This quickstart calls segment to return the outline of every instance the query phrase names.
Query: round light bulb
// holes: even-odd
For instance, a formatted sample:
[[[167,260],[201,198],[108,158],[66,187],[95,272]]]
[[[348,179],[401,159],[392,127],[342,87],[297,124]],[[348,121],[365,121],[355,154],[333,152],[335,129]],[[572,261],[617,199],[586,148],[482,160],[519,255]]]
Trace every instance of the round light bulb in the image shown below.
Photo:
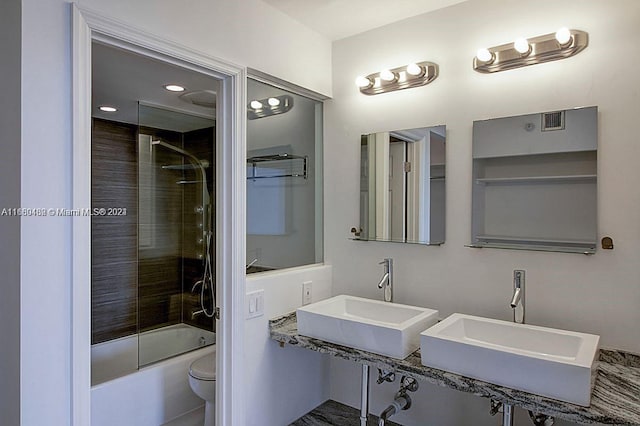
[[[560,45],[564,45],[568,44],[571,40],[572,37],[569,29],[565,27],[563,27],[558,30],[555,34],[556,39]]]
[[[280,105],[280,100],[276,98],[272,97],[268,99],[268,104],[273,107]]]
[[[525,38],[519,38],[517,39],[516,39],[513,45],[515,50],[521,54],[525,54],[529,52],[530,50],[530,46],[528,42]]]
[[[380,78],[385,81],[393,81],[396,77],[396,75],[394,73],[387,69],[380,71]]]
[[[251,108],[256,109],[260,109],[263,107],[262,103],[256,100],[252,100],[250,103]]]
[[[416,76],[420,75],[423,71],[423,68],[415,63],[410,63],[412,64],[407,65],[406,70],[407,73],[411,75]]]
[[[372,81],[368,78],[363,76],[358,76],[355,81],[356,85],[361,88],[363,88],[368,87],[372,85]]]
[[[165,89],[172,92],[181,92],[185,91],[185,88],[182,86],[177,85],[173,84],[168,84],[164,86]]]
[[[479,61],[486,62],[490,62],[493,58],[493,54],[486,48],[480,48],[482,49],[478,49],[477,54],[476,56]]]
[[[99,109],[104,112],[116,112],[117,110],[117,108],[110,106],[106,106],[106,105],[104,106],[100,106]]]

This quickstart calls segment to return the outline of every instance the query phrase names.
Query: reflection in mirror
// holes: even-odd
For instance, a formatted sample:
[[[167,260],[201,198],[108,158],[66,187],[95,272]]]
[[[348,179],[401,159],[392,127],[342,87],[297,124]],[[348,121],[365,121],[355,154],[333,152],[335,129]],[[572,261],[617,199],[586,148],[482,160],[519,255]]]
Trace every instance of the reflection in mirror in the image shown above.
[[[445,238],[445,125],[440,126],[381,132],[361,136],[360,199],[360,231],[356,230],[356,239],[371,241],[387,241],[438,245],[443,243]]]
[[[246,238],[246,273],[251,274],[323,262],[322,237],[323,233],[322,202],[322,102],[249,77],[247,81],[248,111],[247,131]]]

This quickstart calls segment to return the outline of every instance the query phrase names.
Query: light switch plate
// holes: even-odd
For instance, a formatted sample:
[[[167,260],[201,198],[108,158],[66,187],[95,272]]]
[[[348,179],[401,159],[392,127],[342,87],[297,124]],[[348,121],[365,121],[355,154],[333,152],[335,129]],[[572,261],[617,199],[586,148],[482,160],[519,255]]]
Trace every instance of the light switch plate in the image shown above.
[[[306,305],[311,303],[312,301],[312,281],[304,281],[302,285],[302,305]]]
[[[253,318],[265,315],[264,314],[264,290],[263,289],[255,291],[246,294],[245,298],[246,312],[246,318]]]

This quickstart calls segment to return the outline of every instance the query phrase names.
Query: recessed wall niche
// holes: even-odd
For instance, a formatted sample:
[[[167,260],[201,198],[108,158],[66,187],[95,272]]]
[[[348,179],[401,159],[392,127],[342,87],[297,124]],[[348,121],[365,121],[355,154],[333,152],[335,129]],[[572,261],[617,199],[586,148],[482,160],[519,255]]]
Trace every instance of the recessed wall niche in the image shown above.
[[[570,252],[589,254],[595,253],[597,239],[597,107],[588,107],[477,121],[473,124],[473,184],[472,247],[479,247]]]

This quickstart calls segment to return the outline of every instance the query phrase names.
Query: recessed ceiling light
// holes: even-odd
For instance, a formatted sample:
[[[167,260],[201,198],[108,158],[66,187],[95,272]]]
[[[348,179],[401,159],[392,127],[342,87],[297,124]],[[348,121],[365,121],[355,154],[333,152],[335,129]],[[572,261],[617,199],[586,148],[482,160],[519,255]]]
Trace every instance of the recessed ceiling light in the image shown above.
[[[116,112],[117,110],[118,109],[112,106],[108,106],[104,105],[106,106],[100,106],[99,109],[104,112]]]
[[[185,91],[185,88],[183,86],[172,84],[168,84],[164,86],[165,89],[172,92],[181,92]]]

